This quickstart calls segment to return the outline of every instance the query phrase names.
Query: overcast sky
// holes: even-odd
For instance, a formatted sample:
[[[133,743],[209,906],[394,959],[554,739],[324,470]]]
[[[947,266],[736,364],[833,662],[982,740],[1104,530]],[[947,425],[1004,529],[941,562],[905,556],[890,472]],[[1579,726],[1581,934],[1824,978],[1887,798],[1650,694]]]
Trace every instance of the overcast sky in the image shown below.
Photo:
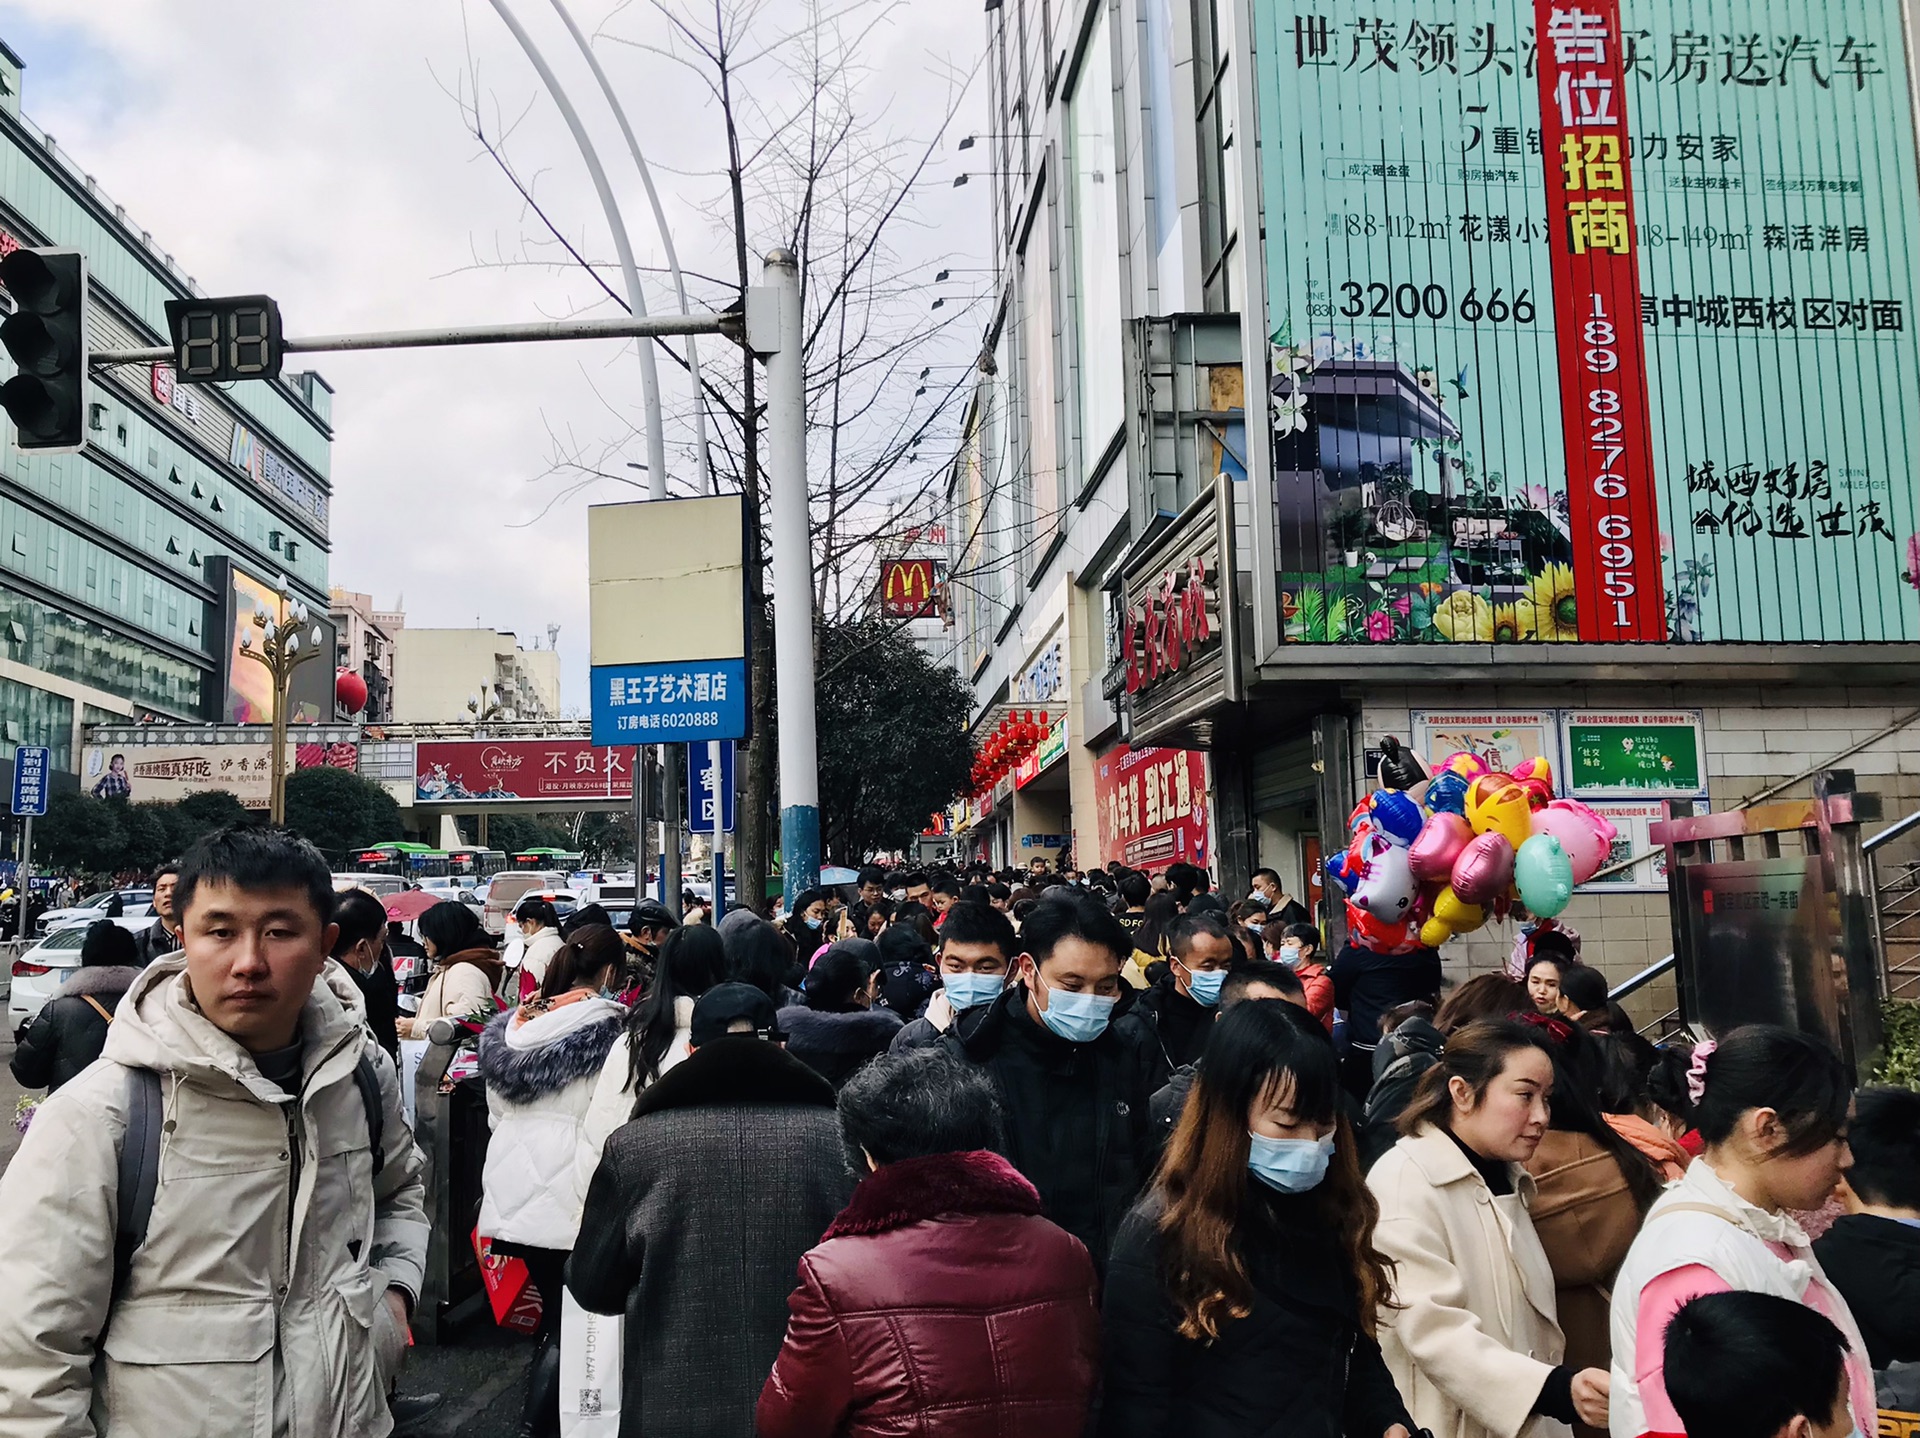
[[[0,36],[26,60],[21,106],[211,294],[265,292],[278,298],[291,334],[558,317],[586,306],[595,292],[579,273],[481,263],[519,254],[540,229],[467,131],[452,92],[478,86],[488,113],[519,122],[510,153],[552,216],[596,260],[612,259],[601,214],[571,139],[487,0],[331,0],[326,5],[210,0],[4,0]],[[550,495],[554,433],[592,447],[638,424],[638,371],[631,352],[603,343],[316,357],[334,395],[332,583],[404,605],[411,625],[485,625],[518,631],[524,644],[558,623],[566,703],[586,704],[585,505],[639,495],[608,484],[556,508],[529,528]],[[719,193],[716,115],[700,85],[667,58],[603,39],[599,48],[651,160],[686,268],[728,273],[726,241],[701,209]],[[978,0],[902,0],[863,31],[863,103],[885,133],[925,137],[938,124],[952,71],[971,72],[986,34]],[[665,264],[641,189],[587,73],[546,0],[512,1],[589,119],[643,266]],[[950,138],[927,181],[929,263],[983,263],[988,186],[951,187],[982,147],[960,154]],[[573,0],[582,27],[641,42],[669,44],[668,26],[648,1]],[[765,0],[763,33],[791,26],[803,12],[801,0]],[[750,250],[758,254],[780,240],[773,216],[748,214]],[[985,93],[977,82],[953,138],[977,128]],[[687,412],[686,388],[668,388],[668,409]]]

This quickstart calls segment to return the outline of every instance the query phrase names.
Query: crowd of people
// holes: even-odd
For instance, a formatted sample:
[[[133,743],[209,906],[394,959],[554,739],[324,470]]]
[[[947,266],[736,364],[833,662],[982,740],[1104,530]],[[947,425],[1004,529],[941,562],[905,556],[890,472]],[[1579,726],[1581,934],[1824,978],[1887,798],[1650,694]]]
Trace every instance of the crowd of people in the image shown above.
[[[383,1434],[428,1240],[421,1162],[402,1118],[392,1052],[453,1019],[472,1032],[490,1127],[478,1231],[496,1254],[523,1259],[543,1302],[520,1409],[525,1434],[559,1431],[562,1291],[587,1312],[623,1318],[621,1433],[647,1438],[928,1434],[1516,1438],[1568,1433],[1759,1438],[1875,1432],[1877,1388],[1920,1359],[1920,1092],[1860,1089],[1817,1038],[1763,1025],[1658,1049],[1636,1034],[1566,930],[1534,931],[1509,972],[1445,986],[1436,956],[1322,955],[1322,934],[1269,870],[1230,903],[1197,871],[861,872],[856,892],[807,891],[778,920],[743,908],[710,926],[643,901],[621,932],[590,906],[564,922],[538,900],[513,915],[523,941],[511,966],[468,909],[450,901],[423,914],[412,1012],[402,1010],[384,911],[370,894],[331,892],[325,862],[299,839],[254,828],[212,835],[185,857],[167,897],[173,949],[147,957],[103,929],[17,1059],[52,1090],[1,1182],[0,1435],[178,1431]]]

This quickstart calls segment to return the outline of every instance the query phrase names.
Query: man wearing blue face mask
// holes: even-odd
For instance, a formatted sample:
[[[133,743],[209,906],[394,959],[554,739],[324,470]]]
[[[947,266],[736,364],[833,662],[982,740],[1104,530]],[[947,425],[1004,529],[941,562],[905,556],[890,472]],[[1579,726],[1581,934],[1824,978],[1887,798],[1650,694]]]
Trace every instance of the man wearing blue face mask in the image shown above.
[[[1169,957],[1168,970],[1157,982],[1143,992],[1121,1023],[1136,1043],[1144,1047],[1154,1061],[1152,1084],[1157,1090],[1177,1070],[1198,1060],[1216,1016],[1222,985],[1235,958],[1235,948],[1223,916],[1209,911],[1184,913],[1169,926],[1165,936]]]
[[[1019,947],[1018,938],[1008,917],[988,904],[965,901],[955,902],[947,911],[940,933],[938,974],[942,987],[928,1002],[924,1013],[907,1024],[893,1040],[892,1052],[937,1045],[958,1014],[992,1003],[1002,992]]]
[[[1147,1174],[1152,1063],[1135,1035],[1111,1022],[1129,998],[1119,972],[1132,943],[1109,911],[1093,896],[1059,885],[1035,906],[1024,922],[1016,973],[1019,981],[992,1000],[958,1012],[944,1039],[951,1052],[988,1071],[1000,1089],[1006,1121],[1007,1156],[1040,1193],[1050,1218],[1085,1243],[1097,1267],[1103,1267],[1113,1237]]]

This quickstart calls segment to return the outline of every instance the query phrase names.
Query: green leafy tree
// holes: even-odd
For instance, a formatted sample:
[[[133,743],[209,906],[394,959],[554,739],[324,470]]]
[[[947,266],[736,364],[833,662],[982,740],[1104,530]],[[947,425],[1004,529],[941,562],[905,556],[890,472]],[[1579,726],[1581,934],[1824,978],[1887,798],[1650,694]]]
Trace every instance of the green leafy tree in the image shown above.
[[[168,821],[169,825],[170,857],[178,857],[203,835],[223,827],[256,821],[262,815],[247,809],[234,794],[224,789],[193,792],[169,807]]]
[[[621,811],[588,811],[583,815],[577,842],[588,865],[614,868],[631,868],[636,852],[635,835],[631,809]]]
[[[285,817],[287,826],[330,855],[340,855],[351,849],[394,839],[403,830],[397,801],[379,784],[349,771],[326,765],[296,771],[286,781]]]
[[[121,867],[129,838],[121,817],[122,806],[78,792],[56,793],[49,798],[48,813],[35,822],[34,845],[36,858],[52,867],[105,872]]]
[[[488,825],[489,847],[508,853],[539,847],[571,849],[573,845],[572,826],[566,817],[552,814],[496,813],[490,816]]]
[[[873,851],[907,847],[936,811],[944,808],[964,791],[974,761],[966,731],[971,695],[953,670],[936,665],[899,626],[868,620],[825,624],[821,632],[816,707],[823,853],[851,866]]]
[[[172,845],[172,815],[175,805],[162,801],[149,801],[133,804],[117,801],[118,816],[126,834],[123,863],[130,867],[148,871],[164,860],[178,856]]]

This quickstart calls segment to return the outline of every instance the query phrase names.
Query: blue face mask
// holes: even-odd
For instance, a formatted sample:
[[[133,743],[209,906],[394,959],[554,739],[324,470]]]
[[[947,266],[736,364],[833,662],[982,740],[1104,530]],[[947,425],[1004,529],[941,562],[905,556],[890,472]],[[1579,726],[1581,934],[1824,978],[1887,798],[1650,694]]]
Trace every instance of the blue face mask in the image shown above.
[[[1302,948],[1298,943],[1282,944],[1277,953],[1278,961],[1289,968],[1297,967],[1302,960]]]
[[[1187,970],[1190,996],[1198,1003],[1206,1007],[1213,1007],[1218,1003],[1226,974],[1225,970],[1213,971],[1199,971]]]
[[[1050,989],[1038,976],[1036,968],[1035,976],[1040,988],[1048,994],[1048,1002],[1040,1012],[1044,1023],[1055,1034],[1071,1042],[1088,1043],[1098,1038],[1107,1028],[1112,1010],[1118,1001],[1117,997],[1105,997],[1089,992],[1079,992]]]
[[[1316,1187],[1324,1180],[1334,1149],[1333,1135],[1316,1140],[1277,1139],[1250,1132],[1249,1168],[1254,1177],[1275,1190],[1286,1193],[1304,1193]]]
[[[812,930],[819,930],[822,925],[822,920],[814,917],[806,917],[802,919],[805,926]]]
[[[942,974],[943,986],[951,1006],[957,1012],[989,1003],[999,996],[1004,986],[1004,976],[965,972]]]

